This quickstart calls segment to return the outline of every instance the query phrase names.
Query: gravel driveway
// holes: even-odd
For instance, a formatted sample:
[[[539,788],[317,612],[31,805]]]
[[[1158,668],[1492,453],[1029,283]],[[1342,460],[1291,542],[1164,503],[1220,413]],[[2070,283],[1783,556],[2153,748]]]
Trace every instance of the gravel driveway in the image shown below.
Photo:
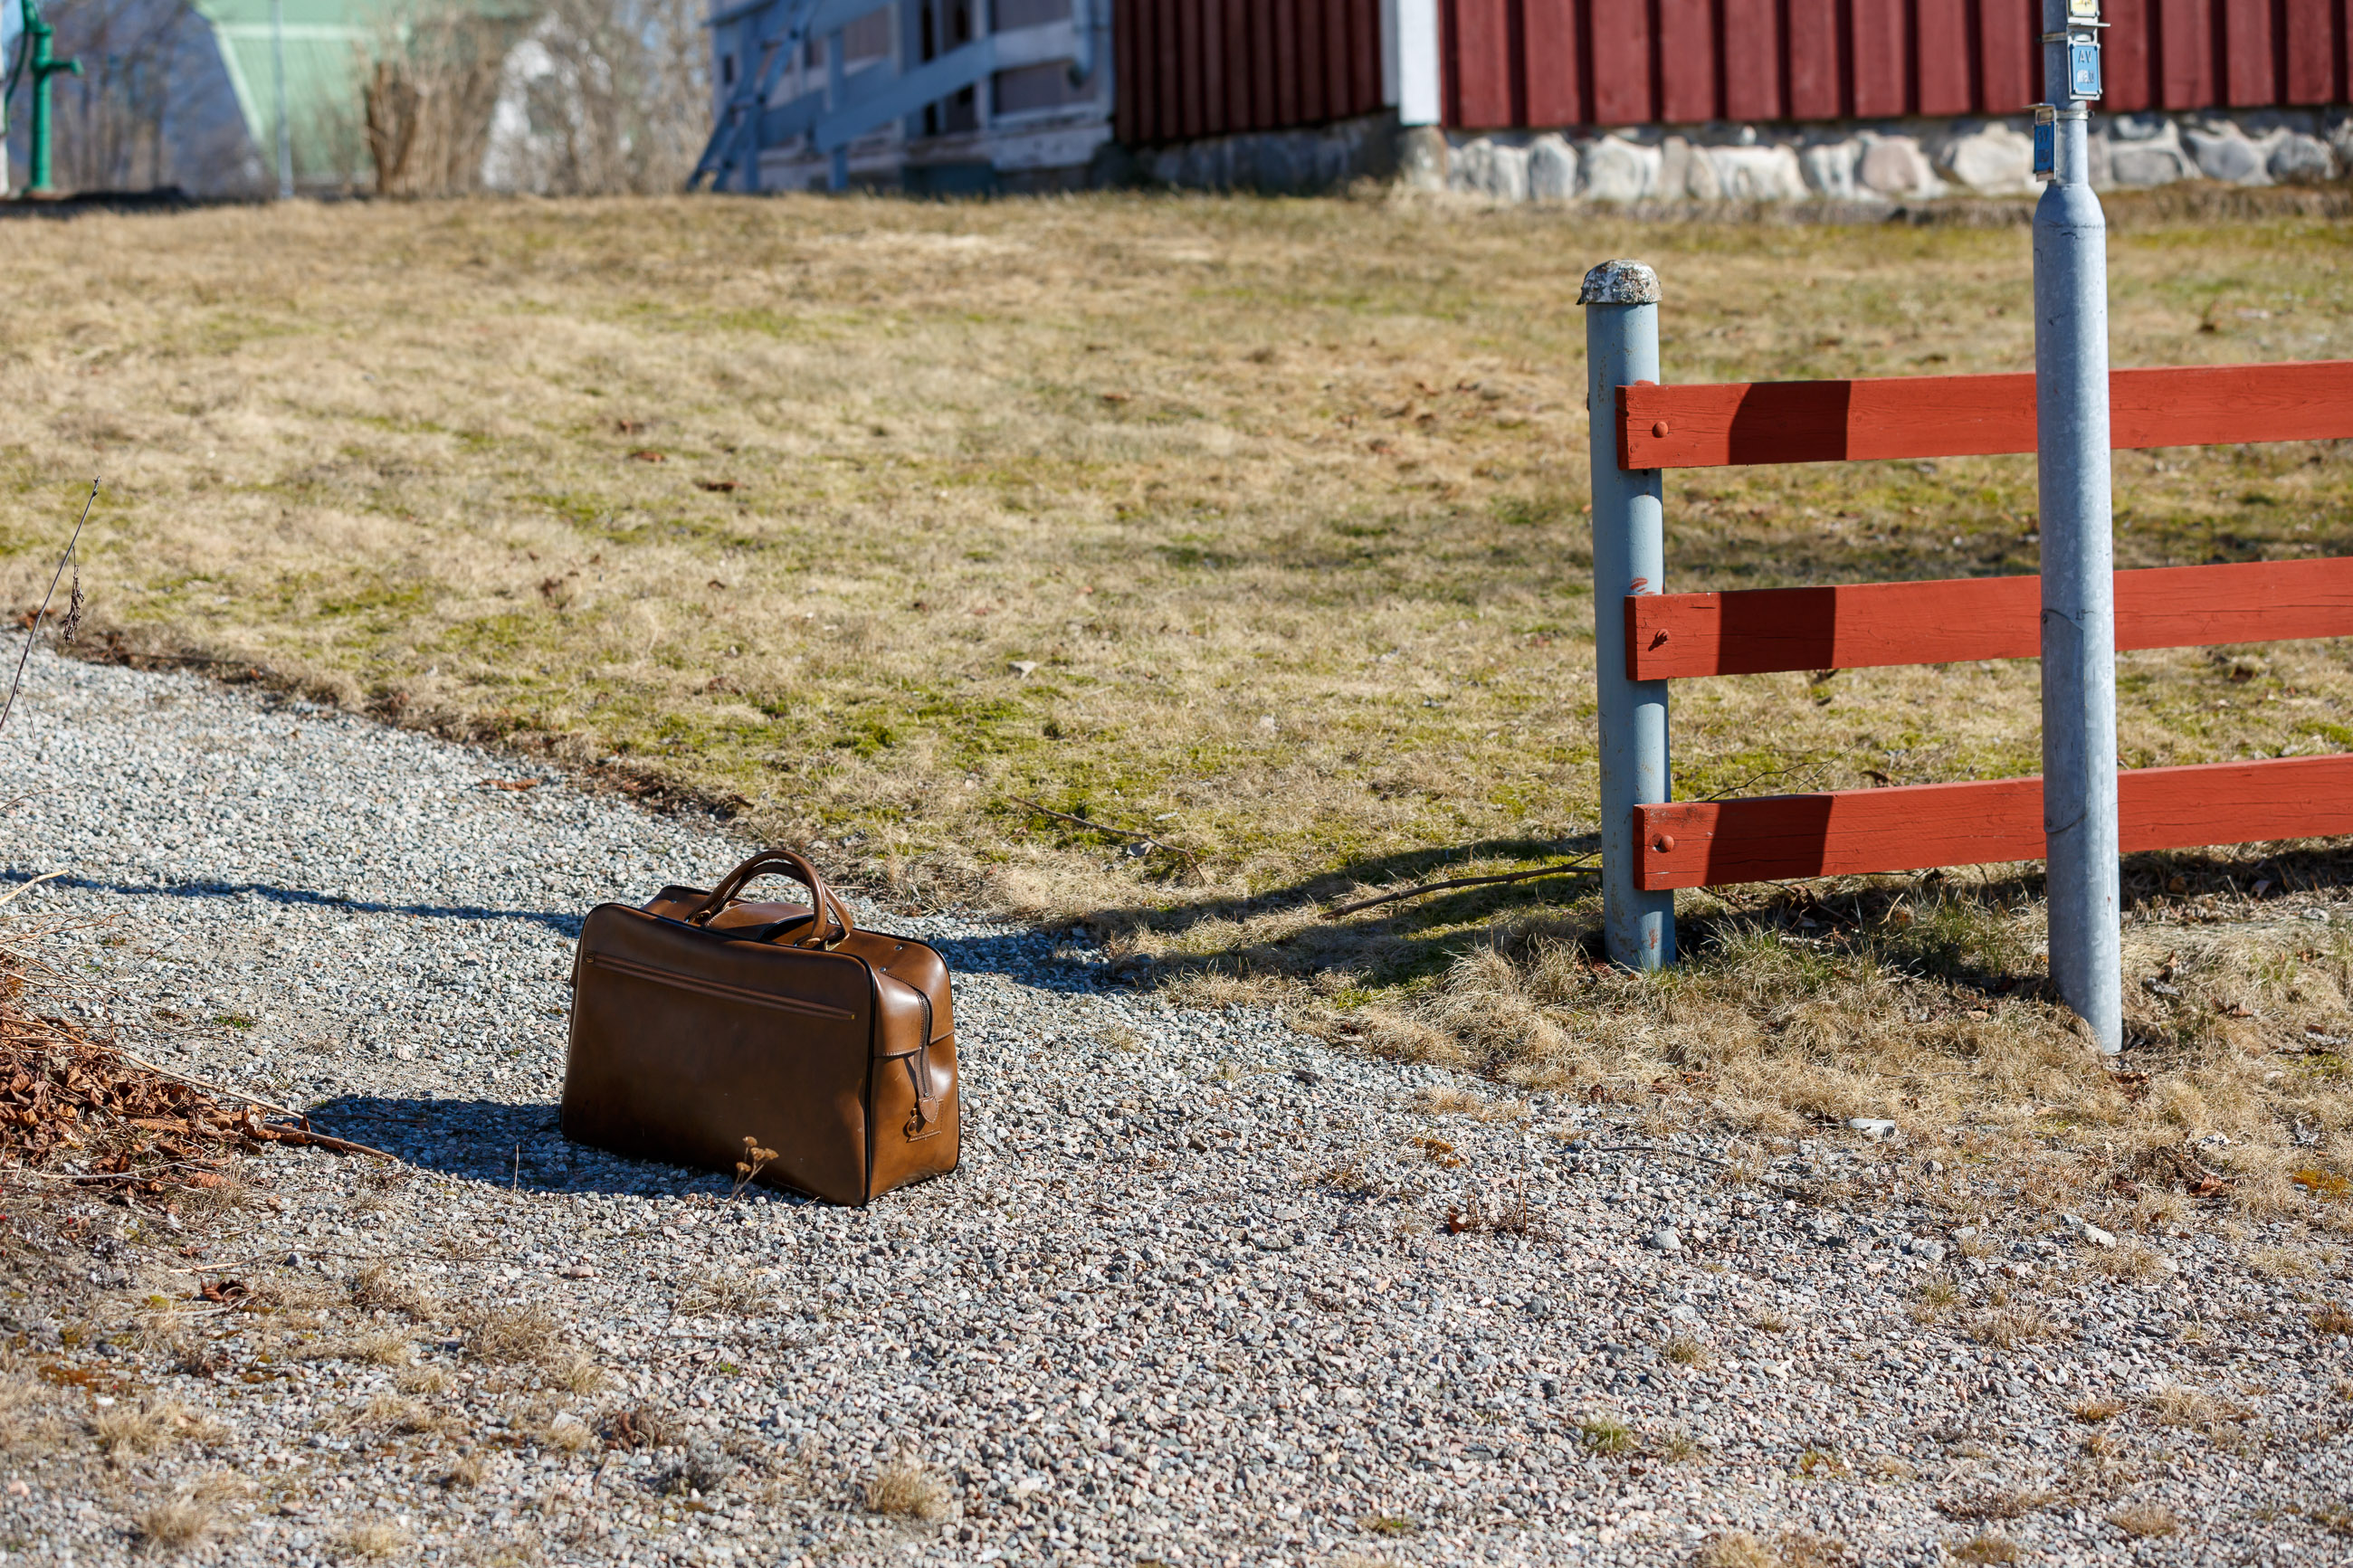
[[[2351,1553],[2339,1252],[2295,1228],[2188,1215],[2116,1242],[2003,1197],[2002,1173],[1930,1171],[1920,1152],[1842,1131],[1778,1150],[1761,1174],[1662,1110],[1496,1099],[1494,1086],[1335,1051],[1262,1010],[1184,1011],[1108,983],[1085,942],[942,911],[865,915],[939,944],[956,973],[967,1143],[960,1173],[850,1212],[573,1148],[555,1134],[570,942],[592,903],[717,876],[747,849],[723,827],[548,782],[501,791],[531,766],[250,690],[37,658],[7,739],[7,880],[67,872],[14,906],[135,1049],[184,1071],[310,1108],[322,1128],[398,1154],[402,1166],[300,1149],[249,1159],[250,1192],[171,1215],[11,1184],[8,1268],[62,1271],[71,1291],[14,1290],[0,1324],[20,1337],[0,1460],[0,1561],[123,1562],[142,1537],[198,1561],[1240,1563],[1789,1563],[2344,1561]]]

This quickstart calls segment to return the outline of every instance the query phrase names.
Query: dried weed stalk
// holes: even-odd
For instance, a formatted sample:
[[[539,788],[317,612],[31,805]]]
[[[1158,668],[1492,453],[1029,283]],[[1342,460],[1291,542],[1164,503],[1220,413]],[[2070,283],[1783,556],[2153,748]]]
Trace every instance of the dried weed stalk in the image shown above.
[[[877,1470],[864,1487],[865,1506],[873,1513],[931,1521],[945,1515],[951,1495],[946,1485],[918,1460],[896,1455]]]

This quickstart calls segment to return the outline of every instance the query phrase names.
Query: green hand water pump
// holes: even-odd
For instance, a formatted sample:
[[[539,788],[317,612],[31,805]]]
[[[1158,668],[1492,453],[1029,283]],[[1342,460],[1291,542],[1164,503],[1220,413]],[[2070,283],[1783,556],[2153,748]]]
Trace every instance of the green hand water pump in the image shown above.
[[[13,0],[22,7],[22,37],[0,100],[0,134],[5,134],[5,101],[12,98],[20,81],[29,81],[30,96],[29,126],[30,174],[27,195],[47,195],[52,193],[52,130],[50,78],[62,73],[83,74],[79,59],[58,60],[53,54],[54,29],[42,16],[37,0]],[[0,5],[11,4],[12,0],[0,0]]]

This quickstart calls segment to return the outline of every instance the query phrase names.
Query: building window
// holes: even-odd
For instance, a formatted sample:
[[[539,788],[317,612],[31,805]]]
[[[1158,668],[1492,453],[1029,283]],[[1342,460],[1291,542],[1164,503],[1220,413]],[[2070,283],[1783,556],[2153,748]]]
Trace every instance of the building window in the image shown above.
[[[994,11],[994,31],[1002,32],[1070,19],[1071,13],[1071,0],[997,0]]]
[[[1069,61],[1056,61],[997,72],[992,79],[992,113],[1002,116],[1044,111],[1091,101],[1093,97],[1092,83],[1071,84]]]

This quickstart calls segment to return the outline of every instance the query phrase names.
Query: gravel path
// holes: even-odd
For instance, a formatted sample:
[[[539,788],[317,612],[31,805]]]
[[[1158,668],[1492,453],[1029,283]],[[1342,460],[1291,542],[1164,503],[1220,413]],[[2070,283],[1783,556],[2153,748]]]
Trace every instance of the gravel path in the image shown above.
[[[185,1533],[189,1561],[303,1563],[366,1555],[439,1562],[1276,1563],[1931,1563],[1942,1561],[2324,1563],[2353,1555],[2341,1323],[2342,1254],[2296,1229],[2183,1214],[2116,1245],[1900,1147],[1842,1132],[1778,1150],[1760,1183],[1660,1110],[1489,1100],[1493,1086],[1335,1052],[1261,1010],[1183,1011],[1106,983],[1085,942],[939,912],[869,916],[940,944],[956,973],[967,1140],[964,1170],[859,1212],[823,1207],[568,1146],[554,1134],[570,942],[588,905],[718,875],[746,848],[715,823],[662,816],[554,780],[524,792],[481,788],[522,764],[250,691],[38,658],[9,733],[6,880],[68,871],[15,906],[134,1048],[184,1070],[312,1108],[321,1126],[398,1153],[405,1166],[296,1150],[248,1160],[251,1190],[169,1215],[11,1184],[1,1322],[18,1348],[0,1411],[0,1562],[112,1563]],[[244,1303],[190,1300],[202,1279],[250,1286]]]

